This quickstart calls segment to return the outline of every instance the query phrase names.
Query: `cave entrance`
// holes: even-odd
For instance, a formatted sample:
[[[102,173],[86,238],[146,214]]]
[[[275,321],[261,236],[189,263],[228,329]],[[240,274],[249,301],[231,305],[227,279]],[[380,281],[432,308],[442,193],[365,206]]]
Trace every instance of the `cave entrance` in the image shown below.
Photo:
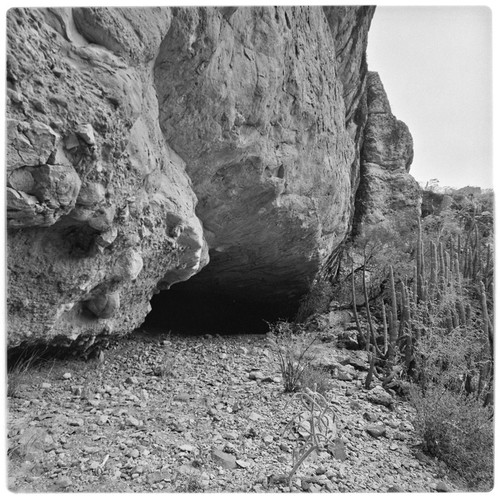
[[[216,334],[228,335],[237,334],[265,334],[269,329],[269,324],[278,320],[292,320],[297,309],[297,303],[268,302],[258,301],[232,294],[224,294],[191,289],[180,284],[154,295],[151,301],[152,310],[141,327],[152,332],[160,330],[189,335]]]

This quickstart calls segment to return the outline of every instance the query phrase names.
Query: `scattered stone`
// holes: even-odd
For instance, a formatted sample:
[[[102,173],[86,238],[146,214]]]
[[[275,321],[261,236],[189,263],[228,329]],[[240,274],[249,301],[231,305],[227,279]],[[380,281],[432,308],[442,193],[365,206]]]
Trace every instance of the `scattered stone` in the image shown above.
[[[288,475],[280,474],[278,475],[273,475],[269,476],[268,480],[268,484],[271,485],[283,485],[288,484]]]
[[[227,440],[236,440],[240,437],[239,436],[238,432],[234,431],[227,431],[222,433],[222,437]]]
[[[213,449],[211,455],[214,462],[218,465],[226,469],[233,469],[237,466],[235,457],[232,455],[224,452],[218,449]]]
[[[238,459],[236,459],[236,463],[239,467],[247,469],[250,465],[251,464],[247,461],[242,460]]]
[[[193,454],[196,450],[196,447],[190,444],[184,443],[186,444],[182,444],[178,445],[178,449],[187,452],[193,452]]]
[[[130,376],[125,379],[124,383],[130,385],[138,384],[138,378],[135,376]]]
[[[44,382],[43,384],[42,382],[41,388],[44,389],[50,389],[52,387],[51,383]]]
[[[408,438],[406,434],[402,432],[396,431],[395,431],[392,436],[394,440],[404,441]]]
[[[380,386],[377,386],[370,390],[367,395],[367,399],[371,402],[375,404],[382,405],[392,409],[394,404],[394,400],[392,396],[388,393]]]
[[[328,452],[337,460],[342,462],[346,460],[347,456],[344,443],[340,438],[336,438],[332,443],[328,445]]]
[[[442,481],[439,481],[436,485],[436,491],[441,492],[449,492],[450,490],[446,483]]]
[[[155,484],[161,482],[163,479],[163,473],[159,471],[155,471],[155,472],[149,474],[146,479],[147,483],[151,485],[151,484]]]
[[[263,417],[259,414],[255,412],[251,412],[248,417],[249,420],[256,422],[261,420],[262,418]]]
[[[419,461],[423,463],[428,464],[433,461],[432,460],[432,459],[423,452],[421,451],[417,451],[415,454],[415,458],[419,460]]]
[[[353,375],[346,371],[339,371],[337,375],[337,379],[341,381],[352,381],[353,379]]]
[[[68,380],[72,378],[72,374],[69,372],[65,372],[67,373],[64,373],[62,377],[64,377],[62,378]]]
[[[404,492],[404,490],[400,487],[396,485],[395,485],[388,488],[387,492],[396,493],[400,492]]]
[[[317,475],[325,475],[327,471],[325,467],[324,466],[320,466],[316,468],[315,473]]]
[[[83,426],[84,424],[84,420],[81,418],[76,418],[74,419],[70,419],[68,422],[69,426],[78,427]]]
[[[81,124],[76,127],[75,132],[87,145],[94,145],[95,143],[95,135],[94,130],[91,124]]]
[[[382,437],[386,435],[386,427],[383,425],[380,424],[376,425],[371,425],[366,428],[367,433],[376,438],[378,438]]]
[[[83,449],[84,452],[90,454],[96,453],[100,451],[100,447],[92,446],[84,446]]]
[[[129,415],[127,419],[127,421],[131,426],[138,427],[142,426],[142,424],[140,420],[131,415]]]
[[[134,458],[138,458],[140,455],[140,453],[138,449],[132,449],[126,453],[126,456]]]
[[[89,465],[89,467],[90,469],[95,471],[96,470],[99,468],[100,468],[100,463],[96,461],[92,461]]]
[[[248,378],[251,380],[257,380],[257,381],[261,380],[265,378],[264,374],[260,371],[252,371],[248,374]]]
[[[374,422],[378,420],[379,418],[380,417],[376,414],[368,412],[366,412],[363,414],[363,418],[366,420],[370,422]]]
[[[190,397],[189,394],[185,393],[180,393],[174,396],[174,401],[183,402],[188,402],[190,401]]]
[[[352,410],[356,410],[356,411],[361,409],[361,406],[359,402],[355,400],[354,400],[350,402],[350,407]]]
[[[271,435],[266,435],[263,437],[263,441],[267,444],[269,444],[273,443],[274,439]]]
[[[276,377],[270,376],[266,376],[259,380],[263,383],[272,383],[276,382]],[[281,382],[281,377],[280,380]]]
[[[66,489],[71,486],[73,482],[72,481],[69,477],[65,476],[61,476],[63,477],[58,478],[55,480],[55,484],[58,488],[62,489]]]

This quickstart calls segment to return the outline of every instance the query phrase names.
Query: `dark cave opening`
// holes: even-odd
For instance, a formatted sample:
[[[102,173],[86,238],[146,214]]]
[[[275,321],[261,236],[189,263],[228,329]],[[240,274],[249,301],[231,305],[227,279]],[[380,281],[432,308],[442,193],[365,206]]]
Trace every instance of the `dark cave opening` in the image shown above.
[[[295,315],[298,304],[294,301],[267,301],[255,300],[235,294],[214,293],[210,291],[192,289],[181,284],[156,294],[151,301],[152,310],[148,315],[142,325],[143,329],[153,331],[171,331],[177,333],[189,335],[216,334],[226,335],[239,334],[265,334],[269,329],[269,324],[281,320],[292,320]]]

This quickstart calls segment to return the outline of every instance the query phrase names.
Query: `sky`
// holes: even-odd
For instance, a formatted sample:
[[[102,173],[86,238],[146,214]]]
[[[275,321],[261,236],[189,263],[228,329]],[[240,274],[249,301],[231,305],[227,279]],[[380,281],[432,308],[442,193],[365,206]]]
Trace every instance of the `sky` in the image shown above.
[[[377,6],[369,33],[367,57],[369,70],[378,72],[389,98],[393,114],[408,125],[414,141],[414,160],[410,172],[421,183],[437,178],[441,186],[460,187],[471,185],[486,188],[493,188],[492,143],[492,47],[491,10],[483,6],[430,6],[421,7],[401,6]]]

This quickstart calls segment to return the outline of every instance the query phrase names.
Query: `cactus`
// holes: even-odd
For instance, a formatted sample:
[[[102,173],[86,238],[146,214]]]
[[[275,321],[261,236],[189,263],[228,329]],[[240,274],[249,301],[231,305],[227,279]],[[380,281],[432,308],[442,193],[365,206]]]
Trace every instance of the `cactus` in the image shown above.
[[[391,265],[389,268],[389,282],[391,303],[391,307],[389,317],[389,337],[388,354],[387,356],[388,360],[390,366],[394,360],[395,356],[395,349],[398,336],[397,306],[397,298],[395,288],[394,275],[393,268]]]
[[[357,310],[356,299],[355,278],[354,269],[354,265],[353,263],[351,274],[351,285],[353,305],[353,313],[356,325],[358,331],[358,335],[362,341],[366,341],[360,324],[359,317]],[[370,342],[366,342],[367,345]]]
[[[381,307],[382,316],[383,328],[383,338],[384,342],[383,353],[385,355],[387,355],[388,347],[388,333],[387,318],[385,306],[384,302],[382,300]]]
[[[488,311],[487,302],[487,298],[484,284],[481,280],[480,284],[481,306],[482,310],[483,328],[484,333],[487,340],[489,344],[491,357],[493,358],[494,352],[494,346],[493,331],[490,327],[490,321]]]
[[[376,338],[370,309],[369,304],[369,299],[366,282],[366,252],[364,255],[363,270],[362,275],[363,289],[366,311],[368,324],[369,328],[369,332],[367,332],[367,341],[366,348],[369,352],[369,345],[371,340],[374,346],[376,346]]]
[[[421,226],[420,219],[418,219],[418,229],[416,247],[416,284],[417,288],[416,291],[417,302],[421,301],[422,297],[422,282],[424,270],[423,265],[423,244],[421,234]]]

